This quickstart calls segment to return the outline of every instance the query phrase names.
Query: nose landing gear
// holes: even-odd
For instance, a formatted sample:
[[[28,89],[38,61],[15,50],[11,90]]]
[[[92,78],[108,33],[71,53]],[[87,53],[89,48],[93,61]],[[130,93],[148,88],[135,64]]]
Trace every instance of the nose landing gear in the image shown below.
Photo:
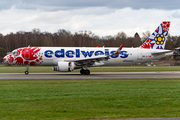
[[[27,65],[25,73],[25,75],[28,75],[29,74],[28,69],[29,71],[29,66]]]

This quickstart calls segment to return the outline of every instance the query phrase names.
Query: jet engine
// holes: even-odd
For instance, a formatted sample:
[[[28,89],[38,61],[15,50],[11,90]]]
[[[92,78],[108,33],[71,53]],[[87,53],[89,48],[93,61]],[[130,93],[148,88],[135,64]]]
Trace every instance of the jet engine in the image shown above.
[[[58,62],[58,65],[57,66],[53,66],[53,70],[55,71],[64,72],[70,72],[74,70],[75,66],[74,62]]]

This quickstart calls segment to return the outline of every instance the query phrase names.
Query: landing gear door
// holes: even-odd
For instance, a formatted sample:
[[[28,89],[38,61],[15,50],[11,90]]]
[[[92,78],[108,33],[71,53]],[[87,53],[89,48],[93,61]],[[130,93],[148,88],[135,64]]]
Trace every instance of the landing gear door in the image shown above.
[[[30,50],[26,49],[25,48],[23,55],[24,53],[24,58],[26,59],[30,59]]]

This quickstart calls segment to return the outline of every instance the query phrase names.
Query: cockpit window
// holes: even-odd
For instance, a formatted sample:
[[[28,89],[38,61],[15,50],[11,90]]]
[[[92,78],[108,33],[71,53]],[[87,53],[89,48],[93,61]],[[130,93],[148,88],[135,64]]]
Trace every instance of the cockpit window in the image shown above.
[[[7,55],[13,54],[14,55],[19,55],[19,52],[8,52]]]
[[[13,55],[18,55],[20,53],[18,52],[13,52]]]

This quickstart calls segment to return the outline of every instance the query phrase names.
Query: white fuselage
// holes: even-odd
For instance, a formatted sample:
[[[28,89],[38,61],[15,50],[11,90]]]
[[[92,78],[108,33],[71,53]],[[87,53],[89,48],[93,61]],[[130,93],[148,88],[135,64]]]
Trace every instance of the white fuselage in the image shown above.
[[[29,72],[28,71],[28,66],[30,65],[43,66],[53,66],[53,70],[55,71],[64,72],[70,72],[74,70],[75,69],[81,69],[80,72],[82,74],[90,75],[90,71],[86,68],[90,67],[99,66],[118,66],[133,65],[133,64],[145,62],[164,57],[173,54],[173,52],[169,50],[150,49],[134,48],[123,48],[122,50],[121,46],[119,49],[115,48],[107,48],[87,47],[89,48],[83,47],[26,47],[24,48],[20,48],[16,49],[10,54],[4,57],[3,59],[6,63],[16,65],[27,65],[27,69],[25,72],[26,76]]]
[[[41,50],[36,54],[42,54],[43,56],[43,62],[40,64],[38,65],[49,66],[55,66],[57,65],[59,61],[74,61],[80,59],[87,59],[99,56],[103,56],[103,55],[107,56],[114,53],[117,49],[118,48],[103,48],[87,47],[89,48],[83,47],[41,47]],[[130,65],[138,63],[145,62],[164,57],[168,55],[172,55],[172,53],[166,53],[159,55],[154,55],[151,53],[155,53],[161,51],[170,51],[168,50],[149,49],[133,48],[123,48],[120,53],[119,55],[111,56],[110,59],[102,61],[103,62],[105,66],[119,66]]]

